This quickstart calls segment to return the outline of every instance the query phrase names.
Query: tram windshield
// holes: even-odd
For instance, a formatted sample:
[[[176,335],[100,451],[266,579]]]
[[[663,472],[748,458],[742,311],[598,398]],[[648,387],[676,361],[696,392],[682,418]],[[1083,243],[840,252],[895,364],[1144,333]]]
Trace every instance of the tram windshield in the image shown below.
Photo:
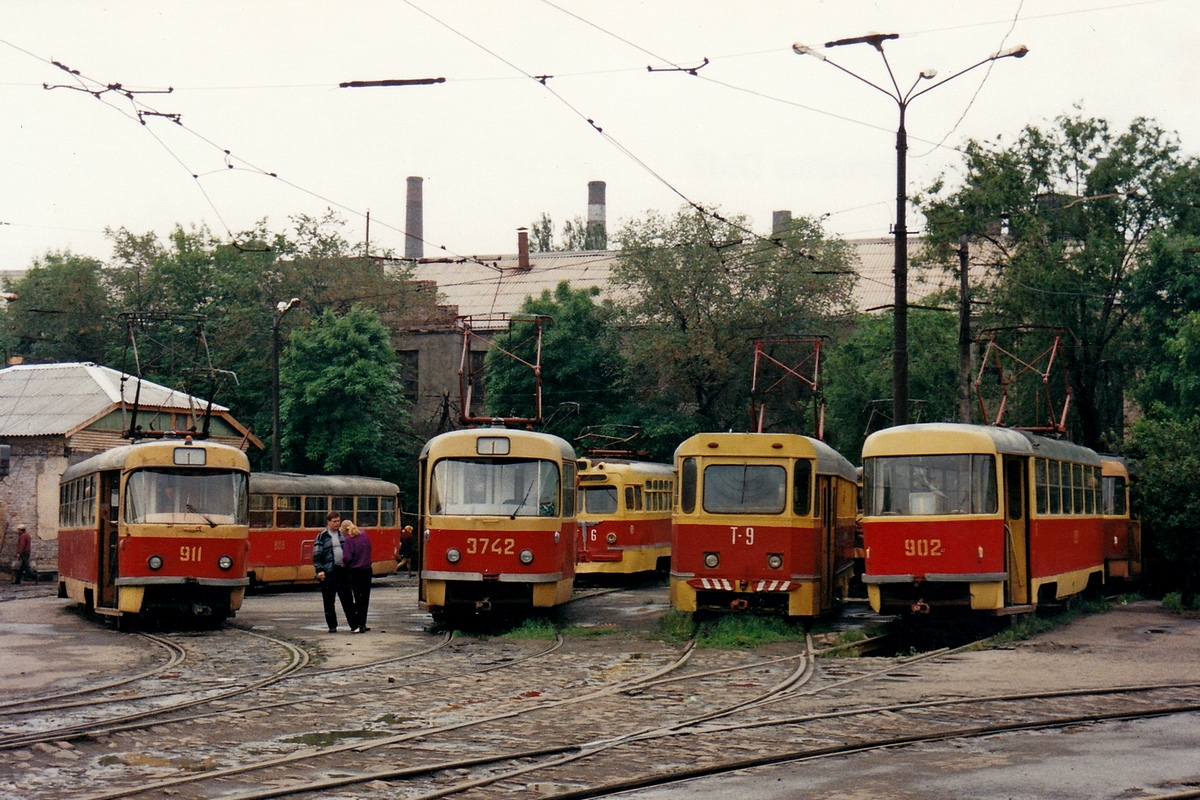
[[[618,511],[618,495],[616,487],[589,487],[580,490],[580,512],[595,515],[602,514],[612,514]]]
[[[995,514],[999,508],[994,457],[982,454],[968,455],[948,455],[883,457],[865,459],[863,469],[865,516],[875,516],[888,514],[916,515]]]
[[[245,473],[233,471],[158,469],[141,469],[130,474],[126,482],[124,512],[126,523],[176,523],[217,525],[224,524],[248,525],[248,477]]]
[[[442,459],[434,465],[430,486],[430,513],[436,515],[473,516],[546,517],[559,516],[560,481],[558,468],[554,462],[534,459]]]
[[[787,495],[787,473],[785,467],[778,465],[727,465],[718,464],[705,467],[703,483],[703,509],[709,513],[736,513],[781,514],[785,510]]]

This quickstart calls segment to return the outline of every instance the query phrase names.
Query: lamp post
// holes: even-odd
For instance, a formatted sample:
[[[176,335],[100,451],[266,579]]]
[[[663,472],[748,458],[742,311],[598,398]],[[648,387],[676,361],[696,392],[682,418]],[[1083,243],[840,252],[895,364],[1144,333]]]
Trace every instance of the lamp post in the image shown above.
[[[300,302],[299,298],[293,298],[289,301],[281,301],[276,304],[276,311],[272,323],[272,351],[273,355],[272,392],[272,470],[277,472],[281,470],[280,445],[280,398],[279,394],[280,386],[280,337],[279,333],[281,321],[285,314]]]
[[[793,45],[793,51],[800,55],[811,55],[892,98],[899,108],[899,122],[896,135],[896,209],[894,269],[893,398],[893,426],[908,423],[908,332],[907,328],[908,296],[908,233],[906,223],[906,170],[907,148],[906,115],[909,104],[918,97],[982,65],[1007,57],[1022,58],[1029,50],[1023,45],[993,54],[972,65],[917,91],[922,80],[932,80],[937,76],[934,70],[923,70],[907,91],[901,91],[883,48],[883,41],[898,38],[899,34],[871,34],[824,43],[826,48],[857,44],[870,44],[880,53],[891,81],[892,89],[886,89],[837,64],[812,48],[798,43]]]

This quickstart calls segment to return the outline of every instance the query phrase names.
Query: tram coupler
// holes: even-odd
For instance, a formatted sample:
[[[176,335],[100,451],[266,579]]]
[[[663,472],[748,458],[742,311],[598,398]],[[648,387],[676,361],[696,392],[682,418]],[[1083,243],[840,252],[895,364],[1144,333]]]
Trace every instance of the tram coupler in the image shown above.
[[[492,605],[490,599],[484,599],[476,602],[475,605],[476,611],[486,613],[492,611]]]
[[[730,609],[741,611],[748,609],[748,601],[744,598],[736,598],[730,602]]]
[[[922,599],[920,599],[912,604],[910,608],[911,612],[917,614],[929,614],[931,610],[929,605]]]

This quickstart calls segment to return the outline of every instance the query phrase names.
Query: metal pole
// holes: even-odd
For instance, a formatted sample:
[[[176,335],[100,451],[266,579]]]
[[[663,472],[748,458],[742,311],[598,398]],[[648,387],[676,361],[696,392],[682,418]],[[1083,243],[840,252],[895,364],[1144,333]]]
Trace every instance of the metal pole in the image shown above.
[[[971,370],[971,345],[969,275],[969,238],[965,233],[960,236],[959,259],[959,280],[960,284],[959,313],[959,422],[966,424],[971,424],[970,374]]]
[[[277,312],[272,324],[272,341],[273,361],[272,384],[272,452],[271,456],[272,470],[276,472],[281,471],[280,442],[280,400],[279,396],[280,372],[279,362],[280,358],[280,345],[279,330],[282,313]]]
[[[896,138],[897,163],[896,176],[897,181],[894,268],[894,331],[893,354],[893,425],[904,425],[908,423],[908,390],[909,380],[908,357],[908,300],[907,296],[908,278],[908,235],[906,223],[906,169],[907,137],[905,123],[906,103],[899,102],[900,115]]]

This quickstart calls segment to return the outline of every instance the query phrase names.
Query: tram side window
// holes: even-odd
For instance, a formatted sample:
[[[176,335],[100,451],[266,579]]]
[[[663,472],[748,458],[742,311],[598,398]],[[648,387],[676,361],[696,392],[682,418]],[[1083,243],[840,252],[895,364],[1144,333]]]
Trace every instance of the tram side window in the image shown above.
[[[392,527],[397,524],[396,517],[396,498],[391,496],[385,496],[380,498],[380,518],[379,525],[382,527]]]
[[[696,505],[698,469],[695,457],[684,458],[681,466],[680,487],[680,508],[682,513],[689,514],[694,513]]]
[[[84,479],[83,485],[84,489],[84,512],[82,522],[84,525],[91,526],[96,524],[96,490],[97,476],[91,475]]]
[[[1046,514],[1048,510],[1048,500],[1049,496],[1047,460],[1040,458],[1035,460],[1036,509],[1038,514]]]
[[[1095,498],[1095,489],[1096,481],[1095,468],[1090,466],[1083,466],[1084,484],[1084,513],[1091,515],[1096,513]]]
[[[576,516],[576,498],[575,487],[577,486],[576,473],[576,465],[572,462],[563,462],[562,466],[563,490],[563,503],[562,516],[568,518]]]
[[[1127,512],[1127,488],[1126,479],[1121,476],[1107,476],[1102,478],[1103,500],[1103,514],[1110,516],[1125,516]]]
[[[793,513],[798,516],[806,516],[810,514],[811,510],[812,484],[812,462],[805,460],[798,460],[794,463],[793,482]]]
[[[343,520],[354,520],[354,502],[355,498],[352,496],[334,496],[330,498],[330,510],[339,513]]]
[[[1061,498],[1061,485],[1060,462],[1048,460],[1049,514],[1060,514],[1062,509]]]
[[[301,498],[297,496],[277,496],[275,505],[276,511],[276,525],[281,528],[296,528],[301,527],[302,520],[301,513]]]
[[[249,517],[250,527],[262,529],[273,527],[274,505],[275,496],[267,494],[252,494],[250,498],[250,510]]]
[[[781,465],[731,465],[717,464],[707,466],[704,471],[703,508],[708,513],[747,513],[780,514],[785,510],[787,495],[787,470]]]
[[[327,495],[307,495],[304,500],[304,528],[324,528],[327,524],[326,516],[329,509],[329,500]]]
[[[643,511],[643,495],[641,486],[628,486],[625,488],[626,510],[630,512],[639,511]]]
[[[376,496],[361,496],[356,498],[355,524],[360,527],[367,528],[379,527],[379,498]]]

